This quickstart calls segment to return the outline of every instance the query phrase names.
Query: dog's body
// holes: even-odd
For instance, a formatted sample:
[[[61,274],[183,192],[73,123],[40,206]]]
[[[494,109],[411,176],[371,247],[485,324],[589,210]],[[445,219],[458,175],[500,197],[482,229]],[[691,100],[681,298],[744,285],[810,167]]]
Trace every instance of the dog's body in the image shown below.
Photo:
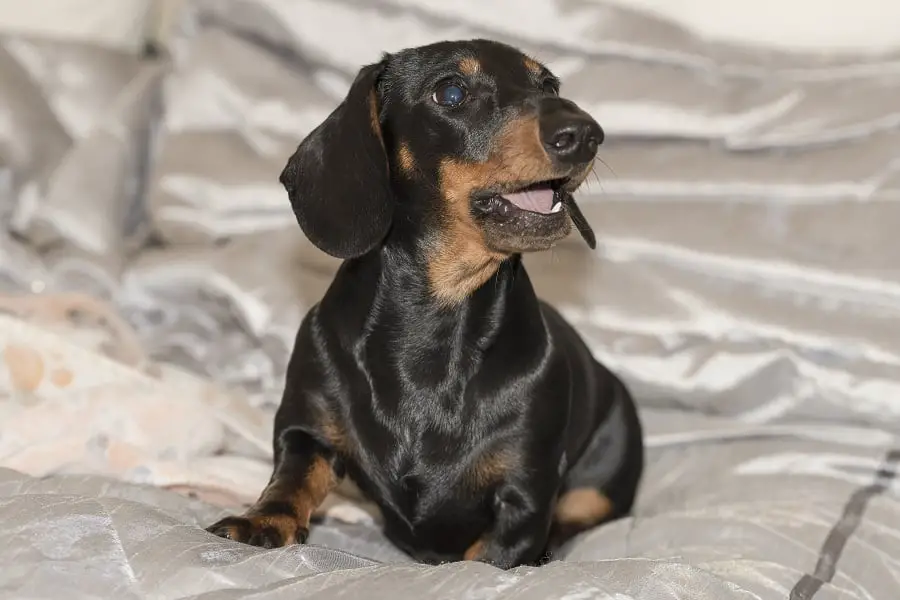
[[[630,512],[643,467],[642,433],[634,405],[623,383],[594,359],[581,339],[554,309],[538,300],[521,262],[521,253],[547,248],[570,232],[570,216],[594,243],[570,195],[589,171],[603,132],[587,114],[557,96],[558,82],[544,67],[507,46],[485,41],[440,43],[395,54],[361,71],[343,104],[303,142],[281,175],[303,230],[318,247],[345,260],[323,299],[306,316],[298,333],[275,426],[275,469],[267,489],[243,517],[228,517],[209,528],[219,535],[266,547],[306,541],[310,515],[343,476],[348,475],[382,511],[387,536],[416,559],[427,562],[477,558],[504,568],[537,561],[549,548],[575,533]]]

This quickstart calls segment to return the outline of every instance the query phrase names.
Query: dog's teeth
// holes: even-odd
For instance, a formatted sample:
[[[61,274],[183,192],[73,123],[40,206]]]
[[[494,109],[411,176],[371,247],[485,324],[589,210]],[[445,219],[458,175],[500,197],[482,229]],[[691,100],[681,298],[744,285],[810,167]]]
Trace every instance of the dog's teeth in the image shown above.
[[[562,208],[562,203],[560,202],[555,204],[552,208],[550,212],[555,213],[559,212]]]

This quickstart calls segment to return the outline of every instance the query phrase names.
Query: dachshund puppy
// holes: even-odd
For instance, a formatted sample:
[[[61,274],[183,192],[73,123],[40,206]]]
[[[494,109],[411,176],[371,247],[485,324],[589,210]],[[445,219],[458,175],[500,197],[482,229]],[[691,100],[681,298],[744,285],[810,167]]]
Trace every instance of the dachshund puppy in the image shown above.
[[[571,196],[589,173],[604,133],[592,117],[559,94],[559,81],[546,67],[505,44],[484,40],[439,43],[398,52],[361,69],[342,104],[299,145],[280,176],[302,231],[321,250],[344,260],[324,297],[305,317],[297,335],[274,428],[274,474],[256,503],[242,516],[227,517],[207,529],[220,536],[268,548],[306,541],[312,513],[345,475],[381,509],[386,536],[412,557],[427,564],[464,559],[483,561],[504,569],[538,562],[571,535],[630,513],[643,470],[643,434],[632,398],[620,379],[595,360],[574,329],[551,307],[539,301],[521,261],[522,254],[550,248],[569,234],[573,222],[593,249],[594,236]]]

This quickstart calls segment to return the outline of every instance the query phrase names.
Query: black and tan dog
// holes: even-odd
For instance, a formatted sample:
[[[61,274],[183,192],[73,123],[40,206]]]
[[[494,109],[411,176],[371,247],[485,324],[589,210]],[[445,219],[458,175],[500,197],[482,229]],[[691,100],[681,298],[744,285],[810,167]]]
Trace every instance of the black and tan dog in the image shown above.
[[[547,249],[569,234],[573,221],[593,248],[593,235],[570,195],[589,174],[604,133],[594,119],[559,94],[559,81],[542,65],[500,42],[478,40],[440,43],[394,53],[360,71],[343,103],[299,145],[281,175],[300,226],[318,248],[344,260],[325,296],[306,316],[297,335],[274,431],[274,475],[256,503],[243,516],[226,518],[208,528],[216,535],[270,548],[306,541],[311,514],[345,475],[382,510],[387,536],[416,559],[429,563],[474,558],[504,568],[538,562],[560,539],[630,512],[643,468],[642,432],[633,401],[621,381],[593,358],[582,340],[554,309],[538,300],[521,262],[521,253]]]

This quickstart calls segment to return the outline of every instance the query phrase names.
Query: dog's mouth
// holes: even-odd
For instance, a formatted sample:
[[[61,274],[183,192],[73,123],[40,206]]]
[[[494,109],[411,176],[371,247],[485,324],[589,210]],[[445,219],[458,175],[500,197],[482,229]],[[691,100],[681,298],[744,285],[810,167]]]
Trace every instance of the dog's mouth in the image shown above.
[[[563,188],[568,179],[555,179],[536,183],[517,189],[501,192],[486,193],[476,197],[476,206],[481,210],[505,217],[512,216],[517,213],[529,213],[546,216],[558,214],[564,211],[564,201],[568,199],[570,193]]]
[[[575,202],[572,192],[581,183],[566,177],[534,183],[522,187],[499,191],[490,191],[475,195],[473,199],[473,206],[490,220],[502,224],[516,223],[526,227],[536,226],[544,230],[563,230],[566,219],[570,218],[587,244],[593,250],[596,246],[596,240],[592,229]]]

